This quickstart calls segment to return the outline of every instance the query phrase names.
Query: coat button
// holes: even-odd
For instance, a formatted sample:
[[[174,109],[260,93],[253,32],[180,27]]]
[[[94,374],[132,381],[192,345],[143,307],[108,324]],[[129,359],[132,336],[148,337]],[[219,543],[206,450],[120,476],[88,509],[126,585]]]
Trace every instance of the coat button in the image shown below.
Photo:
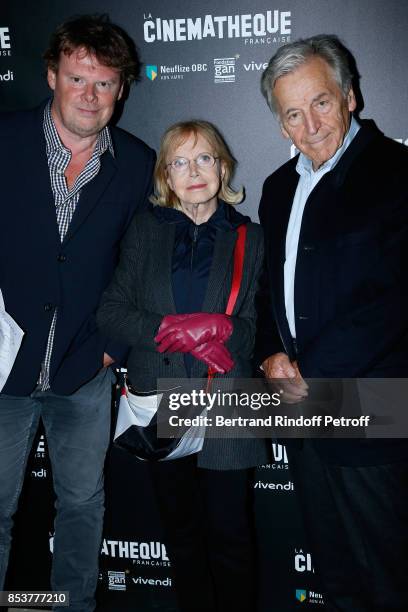
[[[48,312],[52,310],[53,306],[51,303],[47,303],[45,304],[44,305],[44,311]]]
[[[308,320],[309,318],[308,316],[300,315],[298,317],[299,320],[304,321]]]
[[[168,357],[164,357],[163,361],[166,366],[168,366],[170,363],[170,361]]]
[[[57,257],[57,261],[62,263],[66,261],[66,255],[61,253]]]
[[[304,245],[303,248],[304,251],[314,251],[315,249],[316,248],[312,245],[306,244],[308,245]]]

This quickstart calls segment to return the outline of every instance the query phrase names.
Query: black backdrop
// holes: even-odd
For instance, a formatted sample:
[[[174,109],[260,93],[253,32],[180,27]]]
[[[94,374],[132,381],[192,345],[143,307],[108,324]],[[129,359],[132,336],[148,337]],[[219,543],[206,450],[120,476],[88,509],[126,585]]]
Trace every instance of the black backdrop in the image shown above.
[[[247,197],[241,209],[255,218],[263,179],[294,153],[283,138],[259,91],[259,79],[263,67],[280,44],[301,37],[323,32],[337,33],[356,56],[365,104],[361,117],[373,117],[387,135],[408,144],[407,94],[408,4],[405,0],[278,0],[272,3],[261,0],[208,0],[204,3],[194,0],[183,0],[173,3],[162,0],[68,0],[63,3],[50,0],[2,0],[0,7],[0,110],[31,108],[48,95],[41,55],[55,26],[71,15],[92,12],[108,12],[113,20],[124,26],[138,44],[144,64],[140,81],[131,91],[119,124],[157,149],[162,131],[172,122],[191,117],[207,118],[221,128],[239,163],[235,182],[246,186]],[[175,611],[168,560],[157,514],[144,466],[118,450],[112,450],[107,460],[107,504],[105,537],[102,549],[99,594],[100,610],[164,610]],[[254,486],[260,557],[260,612],[281,612],[324,605],[316,588],[311,556],[304,538],[284,447],[275,445],[275,463],[258,469]],[[53,495],[45,439],[39,437],[34,446],[16,524],[8,581],[8,588],[47,588],[52,550],[53,518]]]

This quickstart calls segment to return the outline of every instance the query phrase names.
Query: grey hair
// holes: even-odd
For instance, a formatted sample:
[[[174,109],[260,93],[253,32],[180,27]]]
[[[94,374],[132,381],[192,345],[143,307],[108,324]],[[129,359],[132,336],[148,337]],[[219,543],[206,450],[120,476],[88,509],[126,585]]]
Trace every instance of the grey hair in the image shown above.
[[[273,113],[277,115],[277,106],[273,91],[277,79],[294,71],[312,57],[316,56],[322,58],[332,69],[336,80],[345,97],[349,93],[352,83],[353,75],[351,70],[348,52],[336,35],[321,34],[313,37],[298,40],[280,47],[270,61],[261,78],[261,91],[266,100],[269,107]]]

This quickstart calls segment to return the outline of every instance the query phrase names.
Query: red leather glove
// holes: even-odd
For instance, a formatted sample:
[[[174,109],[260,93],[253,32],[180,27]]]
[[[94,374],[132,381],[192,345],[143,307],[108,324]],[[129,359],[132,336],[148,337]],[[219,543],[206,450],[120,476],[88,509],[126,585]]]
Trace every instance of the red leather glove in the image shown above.
[[[223,374],[231,370],[234,365],[232,358],[229,351],[221,342],[215,341],[211,341],[200,345],[193,349],[191,353],[194,357],[204,362],[210,368],[216,372]]]
[[[194,313],[182,315],[168,315],[164,317],[160,326],[158,333],[154,339],[160,345],[156,348],[160,352],[191,352],[195,347],[213,340],[224,342],[229,338],[233,330],[233,326],[230,318],[226,314]]]

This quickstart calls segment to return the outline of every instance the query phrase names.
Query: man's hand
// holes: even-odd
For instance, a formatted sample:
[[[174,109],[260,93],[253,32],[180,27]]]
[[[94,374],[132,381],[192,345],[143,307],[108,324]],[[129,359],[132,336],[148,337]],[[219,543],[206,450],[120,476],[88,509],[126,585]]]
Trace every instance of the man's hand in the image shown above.
[[[267,358],[261,365],[267,379],[278,379],[276,387],[281,395],[283,401],[287,403],[297,403],[304,399],[308,394],[307,390],[308,386],[301,375],[296,361],[291,363],[286,353],[277,353]]]
[[[103,360],[103,368],[109,367],[110,365],[114,363],[115,359],[114,359],[109,355],[106,353],[104,353]]]

